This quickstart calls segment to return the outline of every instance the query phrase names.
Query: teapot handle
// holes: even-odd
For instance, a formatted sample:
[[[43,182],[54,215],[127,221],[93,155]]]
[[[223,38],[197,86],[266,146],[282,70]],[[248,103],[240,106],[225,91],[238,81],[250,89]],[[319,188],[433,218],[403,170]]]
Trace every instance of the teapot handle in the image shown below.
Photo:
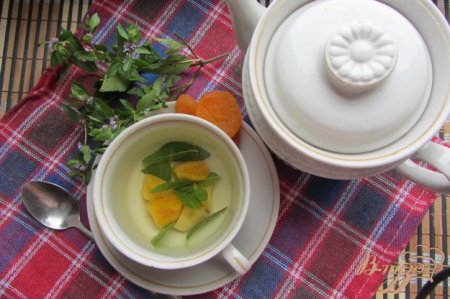
[[[440,173],[421,167],[411,160],[409,159],[396,167],[396,169],[401,175],[438,193],[450,194],[450,149],[433,142],[429,142],[414,155],[415,158],[422,160],[432,165],[440,171]]]

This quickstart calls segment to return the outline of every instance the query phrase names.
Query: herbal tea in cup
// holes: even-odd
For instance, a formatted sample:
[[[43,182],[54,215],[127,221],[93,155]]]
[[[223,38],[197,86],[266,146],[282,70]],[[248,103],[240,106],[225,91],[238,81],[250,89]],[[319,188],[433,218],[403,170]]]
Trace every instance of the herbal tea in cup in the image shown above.
[[[245,273],[250,266],[248,260],[230,243],[241,227],[247,212],[249,201],[249,181],[247,167],[239,150],[232,140],[218,128],[208,122],[192,116],[176,114],[163,114],[150,117],[128,128],[109,145],[98,166],[94,183],[94,203],[95,213],[101,230],[110,243],[126,256],[144,265],[164,269],[174,269],[192,266],[203,262],[221,253],[238,272]]]

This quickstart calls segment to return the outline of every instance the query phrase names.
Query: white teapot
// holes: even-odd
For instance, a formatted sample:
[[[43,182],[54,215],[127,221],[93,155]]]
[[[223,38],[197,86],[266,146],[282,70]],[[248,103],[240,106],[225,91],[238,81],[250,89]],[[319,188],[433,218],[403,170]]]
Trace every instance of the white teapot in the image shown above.
[[[275,0],[267,10],[254,0],[226,0],[241,49],[246,52],[243,70],[243,89],[245,103],[251,120],[257,132],[272,151],[293,167],[318,176],[337,179],[352,179],[372,176],[395,168],[400,174],[436,192],[450,193],[450,149],[430,141],[446,120],[450,110],[450,31],[446,20],[430,0]],[[418,158],[434,166],[439,171],[431,171],[410,160]]]

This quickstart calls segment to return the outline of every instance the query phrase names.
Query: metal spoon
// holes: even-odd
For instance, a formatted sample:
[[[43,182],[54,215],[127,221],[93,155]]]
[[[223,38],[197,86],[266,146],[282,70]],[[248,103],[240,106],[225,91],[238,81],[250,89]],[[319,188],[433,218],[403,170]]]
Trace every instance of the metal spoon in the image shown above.
[[[92,233],[81,223],[79,206],[76,200],[68,191],[61,187],[52,183],[41,181],[31,181],[22,185],[21,194],[24,205],[33,217],[42,224],[52,229],[61,230],[74,227],[80,230],[84,235],[93,240],[94,239]]]
[[[42,224],[53,229],[62,230],[67,228],[74,227],[78,229],[90,239],[94,240],[92,233],[81,223],[79,205],[73,196],[65,189],[53,183],[41,181],[31,181],[22,185],[21,190],[22,200],[25,206],[32,216]],[[152,292],[152,298],[164,298],[177,299],[181,297]]]

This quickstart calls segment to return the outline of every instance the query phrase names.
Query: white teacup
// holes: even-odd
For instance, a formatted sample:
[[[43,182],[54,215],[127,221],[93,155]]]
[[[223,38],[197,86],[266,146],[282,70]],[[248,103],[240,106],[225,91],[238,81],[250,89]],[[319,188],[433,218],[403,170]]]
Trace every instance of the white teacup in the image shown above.
[[[177,269],[197,265],[217,255],[221,254],[236,271],[242,274],[250,269],[250,262],[231,242],[241,228],[247,213],[250,197],[249,176],[245,161],[237,146],[227,135],[214,125],[199,118],[188,115],[169,113],[150,117],[131,126],[119,135],[108,147],[98,165],[93,186],[93,200],[96,218],[103,234],[116,249],[132,260],[147,266],[163,269]],[[185,233],[170,231],[156,248],[151,245],[151,239],[159,232],[145,208],[145,201],[140,194],[144,175],[141,171],[143,158],[152,153],[164,144],[173,141],[183,141],[197,145],[209,151],[211,155],[207,162],[212,170],[220,175],[220,180],[214,185],[212,213],[226,206],[226,211],[193,236],[186,242]]]

